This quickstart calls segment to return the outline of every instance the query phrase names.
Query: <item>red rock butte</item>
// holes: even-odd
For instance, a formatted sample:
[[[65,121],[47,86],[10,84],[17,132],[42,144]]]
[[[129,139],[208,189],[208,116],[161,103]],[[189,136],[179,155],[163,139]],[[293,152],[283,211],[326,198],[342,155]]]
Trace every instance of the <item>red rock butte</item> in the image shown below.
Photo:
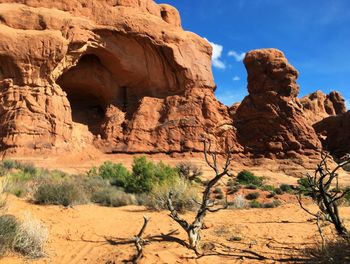
[[[39,0],[0,0],[0,151],[9,154],[60,153],[83,150],[88,146],[93,146],[105,153],[178,153],[202,151],[201,139],[210,139],[217,151],[223,151],[228,147],[242,157],[290,158],[315,156],[321,151],[325,132],[319,124],[314,130],[315,123],[331,116],[345,115],[346,110],[343,98],[337,92],[326,96],[320,92],[298,100],[299,87],[296,82],[299,73],[288,62],[283,53],[275,49],[265,49],[248,52],[244,61],[248,74],[248,96],[239,104],[228,108],[214,97],[215,86],[211,69],[211,45],[196,34],[182,30],[180,15],[174,7],[149,0],[63,0],[59,1]]]

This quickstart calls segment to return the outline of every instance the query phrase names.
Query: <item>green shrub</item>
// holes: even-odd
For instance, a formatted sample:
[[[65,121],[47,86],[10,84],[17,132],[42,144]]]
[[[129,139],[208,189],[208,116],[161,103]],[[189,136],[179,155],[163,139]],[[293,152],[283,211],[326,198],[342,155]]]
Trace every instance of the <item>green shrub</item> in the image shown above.
[[[13,160],[6,160],[2,161],[2,166],[7,170],[9,170],[17,168],[17,162]]]
[[[307,196],[313,195],[312,194],[312,192],[308,178],[300,178],[298,181],[298,188],[299,192]]]
[[[34,201],[39,204],[48,204],[61,205],[66,206],[82,202],[83,198],[82,195],[74,183],[66,182],[59,183],[45,183],[40,185],[34,194]]]
[[[240,187],[239,183],[234,181],[231,179],[229,179],[227,183],[228,190],[227,191],[228,194],[233,194],[239,191]]]
[[[132,169],[132,176],[128,178],[125,188],[126,191],[132,193],[142,193],[144,192],[149,193],[156,184],[161,184],[165,182],[171,182],[177,179],[179,175],[177,170],[168,166],[161,162],[156,164],[150,161],[147,161],[146,157],[136,157],[133,162]]]
[[[255,176],[252,172],[246,170],[242,170],[244,171],[239,172],[237,176],[237,180],[240,184],[247,185],[252,184],[257,186],[261,186],[263,182],[263,179],[260,177]]]
[[[280,202],[276,200],[272,202],[264,203],[262,204],[262,208],[275,208],[279,206],[280,204]]]
[[[156,185],[146,199],[143,199],[143,203],[151,209],[160,210],[167,209],[167,201],[170,191],[173,195],[173,202],[174,208],[178,211],[182,213],[188,210],[192,210],[198,207],[195,201],[199,201],[199,190],[197,186],[192,184],[185,180],[179,179],[173,182],[165,182],[162,184]]]
[[[257,186],[253,184],[249,184],[245,187],[248,189],[250,189],[254,190],[258,189],[258,186]]]
[[[344,192],[346,192],[346,194],[344,196],[344,200],[349,203],[350,203],[350,186],[349,186],[345,188]]]
[[[0,257],[6,253],[6,251],[10,250],[12,247],[13,242],[18,228],[18,224],[17,220],[14,216],[10,215],[1,215],[0,218]]]
[[[216,187],[213,191],[213,193],[218,194],[222,194],[223,192],[221,188],[220,187]]]
[[[254,193],[250,193],[245,196],[246,199],[249,200],[254,200],[260,197],[260,194],[257,192],[252,192]]]
[[[261,208],[262,206],[260,202],[256,200],[254,200],[249,203],[250,208]]]
[[[269,193],[266,197],[268,198],[272,198],[276,196],[276,193],[273,191]]]
[[[109,180],[112,185],[115,185],[121,187],[125,187],[127,181],[130,176],[130,172],[120,163],[116,164],[109,161],[108,161],[104,163],[98,168],[98,175],[104,179]],[[93,172],[91,171],[87,174],[92,174]],[[96,168],[91,169],[96,171]]]
[[[275,190],[275,187],[271,185],[262,185],[260,189],[264,191],[270,191],[271,192]]]
[[[216,199],[224,199],[224,197],[225,197],[223,193],[217,193],[215,196]]]
[[[285,192],[289,193],[293,191],[292,186],[288,184],[281,184],[279,188],[284,192]]]
[[[84,192],[88,200],[91,200],[92,195],[97,192],[98,192],[102,189],[104,189],[110,187],[111,185],[109,181],[102,178],[103,177],[97,176],[85,176],[87,177],[83,177],[79,180],[81,181],[80,184],[81,185],[80,189]]]
[[[282,189],[280,188],[275,188],[274,192],[278,195],[282,195],[284,193]]]
[[[126,193],[123,191],[116,188],[112,186],[105,188],[98,191],[92,195],[91,200],[93,202],[106,206],[118,207],[123,206],[137,204],[136,199],[134,195]]]
[[[346,164],[346,165],[342,167],[345,171],[350,172],[350,164]]]

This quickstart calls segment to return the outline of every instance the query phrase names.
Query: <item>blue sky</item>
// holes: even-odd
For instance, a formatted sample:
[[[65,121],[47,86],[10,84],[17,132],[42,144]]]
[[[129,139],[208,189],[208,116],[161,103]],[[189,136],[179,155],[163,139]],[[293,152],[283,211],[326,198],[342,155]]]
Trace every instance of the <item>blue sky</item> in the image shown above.
[[[349,109],[350,103],[350,0],[344,0],[164,0],[156,1],[173,5],[180,11],[183,28],[196,33],[211,42],[214,47],[213,70],[215,81],[218,87],[216,94],[219,100],[228,105],[241,100],[247,93],[246,72],[242,60],[244,53],[250,50],[261,48],[277,48],[283,51],[290,63],[297,68],[300,74],[298,81],[301,88],[300,97],[319,89],[327,93],[333,90],[340,91],[347,100]]]

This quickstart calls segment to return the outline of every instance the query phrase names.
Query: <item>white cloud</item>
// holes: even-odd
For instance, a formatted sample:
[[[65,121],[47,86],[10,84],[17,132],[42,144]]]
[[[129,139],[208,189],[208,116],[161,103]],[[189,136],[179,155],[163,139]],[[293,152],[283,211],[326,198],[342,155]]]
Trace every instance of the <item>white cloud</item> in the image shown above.
[[[211,42],[210,41],[206,39],[209,42],[213,49],[212,54],[212,65],[217,68],[220,69],[225,69],[226,67],[225,63],[221,60],[222,53],[223,49],[223,47],[222,45]]]
[[[347,110],[350,110],[350,100],[346,100],[345,102]]]
[[[244,53],[239,53],[233,50],[232,50],[228,52],[228,56],[233,57],[234,57],[237,62],[242,61],[244,58],[246,53],[242,52]]]
[[[238,76],[234,76],[233,79],[233,81],[239,81],[240,79],[240,77]]]

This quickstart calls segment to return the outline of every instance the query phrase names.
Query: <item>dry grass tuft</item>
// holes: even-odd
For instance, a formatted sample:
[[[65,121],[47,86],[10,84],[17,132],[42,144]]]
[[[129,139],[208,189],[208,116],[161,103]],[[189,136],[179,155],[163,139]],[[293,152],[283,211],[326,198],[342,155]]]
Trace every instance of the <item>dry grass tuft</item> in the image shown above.
[[[23,221],[19,224],[17,232],[13,242],[13,249],[18,252],[24,255],[32,258],[36,258],[41,257],[45,255],[44,250],[44,246],[48,239],[48,230],[44,227],[40,221],[32,217],[30,214],[25,214]]]

